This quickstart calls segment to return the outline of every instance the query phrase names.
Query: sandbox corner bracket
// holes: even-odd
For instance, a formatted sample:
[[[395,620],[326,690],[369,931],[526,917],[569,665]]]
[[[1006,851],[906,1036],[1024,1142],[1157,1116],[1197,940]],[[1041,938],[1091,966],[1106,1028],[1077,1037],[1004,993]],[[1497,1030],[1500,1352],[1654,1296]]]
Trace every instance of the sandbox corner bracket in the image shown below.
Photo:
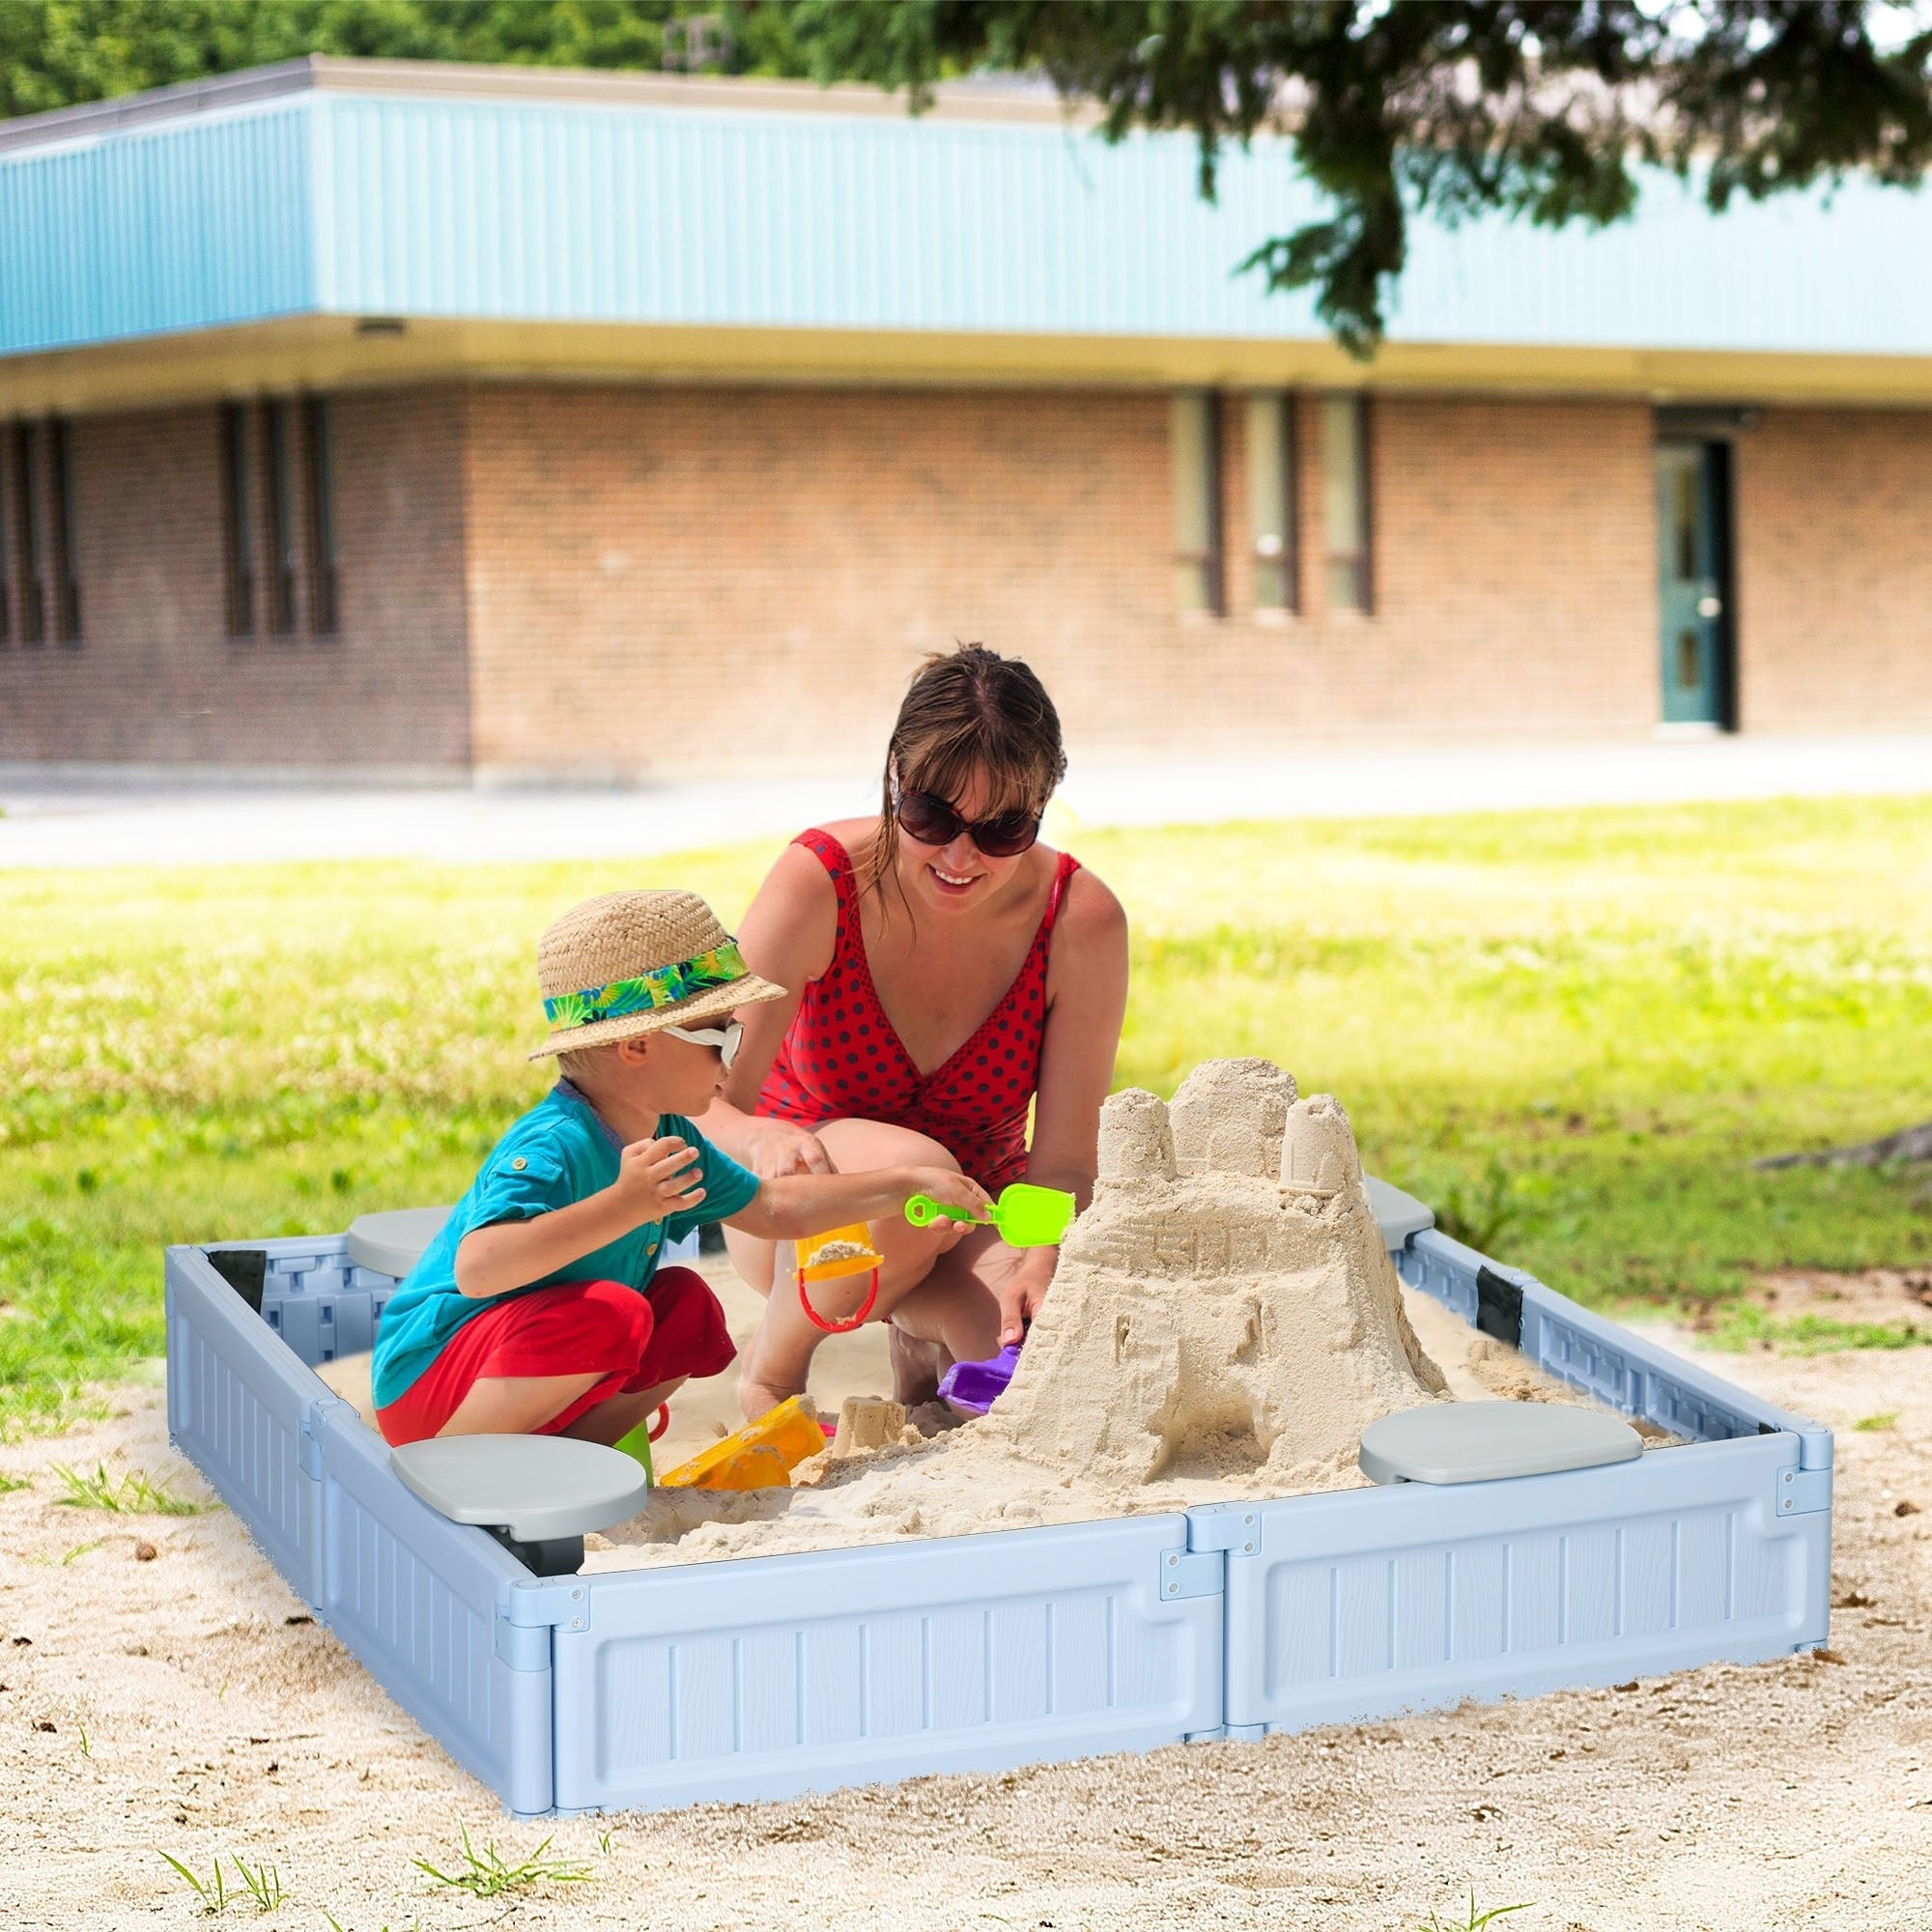
[[[1170,1548],[1161,1552],[1158,1575],[1158,1594],[1162,1602],[1182,1601],[1224,1594],[1226,1558],[1220,1550],[1199,1551]]]
[[[1225,1552],[1232,1557],[1258,1555],[1263,1540],[1263,1520],[1259,1504],[1201,1505],[1186,1512],[1187,1548],[1189,1552]]]
[[[1775,1514],[1781,1517],[1829,1512],[1832,1508],[1833,1472],[1830,1466],[1820,1469],[1786,1466],[1778,1468],[1776,1494]]]
[[[498,1604],[498,1620],[520,1629],[556,1628],[579,1634],[590,1628],[590,1580],[581,1576],[513,1583]]]
[[[553,1666],[554,1635],[587,1632],[590,1615],[590,1598],[586,1578],[572,1577],[512,1585],[497,1600],[493,1632],[494,1654],[514,1670],[543,1671]]]
[[[324,1440],[329,1417],[333,1412],[350,1410],[351,1406],[337,1398],[331,1396],[308,1401],[300,1411],[297,1448],[298,1469],[303,1476],[318,1482],[323,1475]]]

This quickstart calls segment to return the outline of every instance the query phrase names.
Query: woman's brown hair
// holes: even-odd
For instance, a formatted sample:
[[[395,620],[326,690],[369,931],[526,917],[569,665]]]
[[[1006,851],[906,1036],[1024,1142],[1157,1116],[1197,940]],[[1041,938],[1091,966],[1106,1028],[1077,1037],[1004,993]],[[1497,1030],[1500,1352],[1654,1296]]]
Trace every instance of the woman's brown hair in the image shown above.
[[[902,791],[927,791],[955,802],[977,775],[983,775],[990,793],[984,810],[989,816],[1011,810],[1041,813],[1067,768],[1057,711],[1036,673],[1021,660],[1005,658],[977,642],[928,656],[911,682],[889,741],[879,825],[869,866],[868,889],[878,889],[894,867],[898,843],[891,782],[895,768]]]

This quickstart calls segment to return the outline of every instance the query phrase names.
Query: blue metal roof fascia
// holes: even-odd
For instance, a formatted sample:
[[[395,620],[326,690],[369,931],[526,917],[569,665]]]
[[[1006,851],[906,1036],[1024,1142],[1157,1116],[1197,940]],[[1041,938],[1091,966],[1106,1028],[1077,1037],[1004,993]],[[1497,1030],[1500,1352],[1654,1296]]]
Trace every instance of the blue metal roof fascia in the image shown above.
[[[16,355],[305,312],[316,306],[309,186],[312,99],[303,99],[0,156],[0,355]]]
[[[314,311],[616,324],[1306,341],[1324,336],[1308,293],[1274,297],[1236,265],[1260,241],[1304,222],[1321,207],[1276,140],[1224,155],[1217,206],[1200,201],[1192,137],[1137,135],[1113,148],[1093,133],[1039,125],[845,118],[835,114],[358,96],[331,89],[0,156],[0,354],[19,354]],[[1449,231],[1418,221],[1390,324],[1393,341],[1819,354],[1932,355],[1932,198],[1854,181],[1833,197],[1795,195],[1712,216],[1690,189],[1663,175],[1648,182],[1636,218],[1602,232],[1485,219]]]
[[[327,95],[319,100],[318,205],[325,211],[323,305],[344,311],[592,323],[1305,340],[1324,335],[1307,292],[1274,296],[1237,265],[1263,240],[1309,220],[1322,206],[1273,139],[1223,155],[1217,205],[1200,200],[1192,137],[1140,134],[1111,148],[1094,133],[1024,124],[965,124],[705,109],[666,111]],[[1635,218],[1608,229],[1550,231],[1496,216],[1447,229],[1418,220],[1390,328],[1392,341],[1843,354],[1932,355],[1932,198],[1861,182],[1711,214],[1691,187],[1661,173],[1647,180]]]
[[[654,112],[471,101],[427,101],[320,96],[317,206],[323,215],[321,301],[329,310],[546,321],[1018,333],[1316,336],[1321,332],[1306,298],[1267,298],[1257,279],[1232,273],[1246,249],[1317,205],[1287,170],[1253,165],[1230,170],[1218,210],[1199,204],[1190,142],[1139,136],[1110,150],[1088,134],[1047,128],[684,110]]]
[[[1932,355],[1932,195],[1854,178],[1833,190],[1794,191],[1757,204],[1738,196],[1721,216],[1705,207],[1698,185],[1654,170],[1643,178],[1640,206],[1632,219],[1598,230],[1578,225],[1554,231],[1490,216],[1450,231],[1428,221],[1411,225],[1409,260],[1393,304],[1390,340],[1810,355]]]

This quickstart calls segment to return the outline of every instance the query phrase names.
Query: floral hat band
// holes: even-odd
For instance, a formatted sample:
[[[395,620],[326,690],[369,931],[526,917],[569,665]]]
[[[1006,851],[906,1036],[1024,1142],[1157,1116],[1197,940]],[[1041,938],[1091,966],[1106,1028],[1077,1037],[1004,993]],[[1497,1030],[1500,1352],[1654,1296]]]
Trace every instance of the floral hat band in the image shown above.
[[[736,943],[699,895],[676,890],[635,890],[605,895],[574,906],[547,927],[538,948],[538,990],[551,1032],[529,1059],[604,1047],[677,1025],[689,1015],[713,1015],[788,997],[785,990],[750,970]]]
[[[720,945],[693,958],[647,969],[643,974],[582,991],[544,998],[544,1013],[554,1030],[570,1030],[674,1005],[697,992],[731,985],[750,975],[734,939],[727,938]]]

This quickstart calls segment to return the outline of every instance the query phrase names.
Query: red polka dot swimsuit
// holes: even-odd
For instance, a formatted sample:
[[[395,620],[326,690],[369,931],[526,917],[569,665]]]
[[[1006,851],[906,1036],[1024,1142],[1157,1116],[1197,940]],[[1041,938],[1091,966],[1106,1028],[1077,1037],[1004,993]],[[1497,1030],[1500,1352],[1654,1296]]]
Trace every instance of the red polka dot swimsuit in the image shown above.
[[[1051,934],[1076,859],[1061,853],[1044,915],[1018,975],[981,1025],[940,1067],[923,1077],[882,1009],[866,956],[858,907],[859,886],[849,855],[832,835],[813,828],[793,840],[813,852],[833,880],[838,906],[834,954],[823,976],[806,985],[800,1008],[760,1093],[756,1112],[811,1126],[838,1118],[868,1118],[924,1132],[949,1150],[963,1171],[995,1194],[1025,1172],[1027,1112],[1037,1087]]]

